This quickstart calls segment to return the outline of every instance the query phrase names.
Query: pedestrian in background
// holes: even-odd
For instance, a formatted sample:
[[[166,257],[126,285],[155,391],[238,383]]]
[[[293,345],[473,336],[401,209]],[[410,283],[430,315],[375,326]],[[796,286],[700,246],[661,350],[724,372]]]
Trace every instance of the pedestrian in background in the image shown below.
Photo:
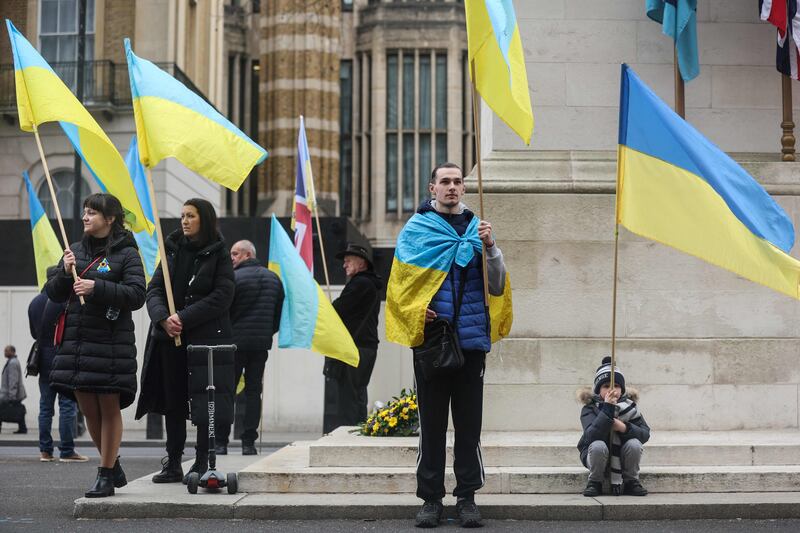
[[[335,359],[326,358],[324,370],[325,378],[323,433],[328,433],[341,426],[354,426],[364,421],[367,416],[367,389],[375,365],[379,340],[377,332],[378,319],[383,283],[374,271],[372,260],[366,248],[349,242],[345,250],[338,253],[336,258],[341,260],[348,280],[340,296],[333,301],[333,305],[352,337],[359,351],[359,365],[355,368]]]
[[[86,462],[89,458],[76,452],[74,448],[74,428],[76,419],[77,403],[62,393],[57,393],[50,385],[49,376],[56,350],[53,341],[56,321],[65,308],[65,304],[50,301],[43,289],[29,304],[28,313],[30,332],[38,347],[39,356],[38,365],[38,382],[40,394],[38,423],[39,435],[40,461],[45,462],[54,461],[54,445],[51,433],[52,422],[55,412],[54,405],[57,397],[59,408],[59,441],[60,462]],[[56,275],[59,269],[55,266],[48,268],[48,278]]]
[[[23,434],[27,433],[25,418],[26,411],[22,402],[26,397],[21,368],[19,361],[16,355],[16,348],[12,345],[7,345],[4,350],[6,361],[3,368],[0,383],[0,425],[4,422],[14,422],[18,424],[18,428],[15,434]]]
[[[243,374],[245,401],[244,422],[241,437],[243,455],[257,455],[255,443],[262,410],[263,375],[274,335],[279,329],[281,312],[284,299],[284,290],[279,277],[260,263],[256,257],[256,249],[252,241],[242,240],[233,245],[230,253],[235,275],[235,293],[230,312],[234,339],[237,349],[235,356],[235,383],[238,384]],[[231,424],[218,424],[217,429],[217,454],[227,455]]]

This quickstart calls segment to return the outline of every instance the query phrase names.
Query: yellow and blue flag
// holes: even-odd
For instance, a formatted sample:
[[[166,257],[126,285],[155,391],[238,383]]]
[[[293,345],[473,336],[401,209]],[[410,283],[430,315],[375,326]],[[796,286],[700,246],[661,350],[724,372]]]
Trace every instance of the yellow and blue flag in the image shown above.
[[[453,227],[434,212],[415,213],[399,234],[387,289],[386,312],[386,331],[388,340],[409,347],[418,346],[423,342],[426,310],[445,279],[453,264],[465,267],[476,254],[482,253],[482,246],[477,231],[479,221],[477,216],[472,219],[463,236],[459,236]],[[489,305],[491,328],[491,341],[495,343],[510,332],[513,319],[510,278],[507,272],[503,294],[499,296],[490,295]]]
[[[29,178],[28,171],[23,171],[23,177],[28,191],[33,244],[35,259],[38,286],[40,290],[47,281],[47,268],[58,264],[63,255],[63,250],[36,194]]]
[[[465,7],[468,42],[468,60],[474,67],[474,83],[479,93],[489,106],[526,144],[530,144],[534,123],[522,44],[512,0],[465,0]]]
[[[39,53],[12,24],[10,20],[5,19],[11,43],[14,62],[17,103],[20,127],[24,131],[35,131],[39,125],[57,120],[75,148],[104,190],[117,197],[126,213],[126,219],[134,231],[152,231],[153,227],[146,221],[121,156],[116,148],[88,111],[82,105]]]
[[[125,162],[135,189],[143,209],[145,217],[155,226],[154,222],[153,207],[144,167],[139,158],[137,138],[135,134],[131,140]],[[144,231],[133,233],[143,262],[145,276],[148,284],[153,275],[160,259],[157,234],[155,232],[161,229],[157,228],[151,233]]]
[[[646,14],[652,20],[662,25],[662,33],[674,40],[677,54],[679,70],[684,81],[689,81],[695,78],[699,73],[700,69],[697,40],[696,21],[697,0],[646,0]]]
[[[632,232],[667,245],[795,298],[800,298],[800,262],[788,254],[794,243],[794,227],[788,215],[743,168],[670,109],[628,66],[623,64],[621,74],[616,220]]]
[[[191,170],[234,191],[239,188],[254,166],[262,162],[267,156],[267,151],[253,141],[199,96],[173,77],[147,60],[137,57],[131,49],[129,39],[124,39],[141,161],[147,167],[152,168],[165,158],[174,157]]]
[[[353,339],[330,302],[325,296],[293,244],[285,230],[279,224],[277,218],[272,215],[269,249],[269,268],[281,278],[285,293],[280,323],[278,342],[280,348],[304,348],[341,361],[356,368],[359,363],[359,355]]]

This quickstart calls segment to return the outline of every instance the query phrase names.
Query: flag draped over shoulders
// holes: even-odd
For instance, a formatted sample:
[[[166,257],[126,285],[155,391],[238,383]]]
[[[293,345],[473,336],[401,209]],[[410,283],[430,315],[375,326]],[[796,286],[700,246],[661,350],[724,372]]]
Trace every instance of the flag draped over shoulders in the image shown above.
[[[352,337],[339,316],[311,274],[286,232],[280,225],[277,218],[272,215],[269,248],[269,268],[279,276],[283,285],[285,296],[281,314],[278,342],[280,348],[304,348],[341,361],[356,368],[359,363],[359,354]]]
[[[795,298],[800,298],[800,261],[789,255],[795,236],[791,219],[759,183],[731,158],[675,113],[626,65],[622,65],[620,106],[616,221],[638,235],[660,242]]]
[[[443,282],[454,263],[464,268],[475,255],[482,253],[482,246],[477,231],[479,220],[477,216],[472,219],[463,236],[459,236],[453,227],[434,212],[415,213],[404,227],[398,237],[387,289],[386,318],[387,340],[409,347],[417,346],[423,342],[426,309]],[[496,324],[492,321],[492,343],[506,335],[511,328],[511,292],[509,278],[507,274],[503,296],[490,297],[490,317],[497,317]]]
[[[97,122],[66,86],[40,54],[13,25],[10,20],[6,20],[14,61],[17,105],[20,127],[23,131],[33,132],[43,123],[58,121],[73,146],[103,189],[118,198],[126,214],[126,220],[134,231],[153,231],[153,226],[146,220],[131,182],[124,162],[119,152]]]

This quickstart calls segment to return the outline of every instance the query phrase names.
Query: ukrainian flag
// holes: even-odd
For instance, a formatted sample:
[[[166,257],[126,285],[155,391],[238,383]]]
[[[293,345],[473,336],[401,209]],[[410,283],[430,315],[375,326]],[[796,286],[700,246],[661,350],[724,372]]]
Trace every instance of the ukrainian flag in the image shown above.
[[[470,75],[479,93],[489,106],[526,144],[530,144],[534,123],[522,44],[513,5],[511,0],[465,0],[467,34],[468,38],[468,60],[474,67],[474,77],[470,68]]]
[[[129,39],[124,39],[141,161],[146,167],[153,167],[164,158],[173,157],[195,172],[234,191],[239,188],[254,166],[262,162],[268,153],[194,92],[149,61],[136,56],[131,49]]]
[[[6,19],[7,28],[10,37],[14,61],[17,103],[20,127],[24,131],[35,131],[40,124],[58,120],[73,145],[103,188],[118,198],[126,212],[126,219],[134,231],[145,231],[152,232],[153,226],[146,221],[121,156],[113,144],[91,115],[80,103],[38,52],[13,25],[10,20]]]
[[[794,228],[787,214],[751,176],[727,155],[676,114],[648,88],[628,66],[622,64],[621,80],[616,220],[634,233],[670,246],[794,298],[800,298],[800,262],[788,254],[794,243]]]
[[[33,246],[34,251],[38,286],[40,291],[47,280],[47,268],[58,264],[63,255],[63,251],[52,227],[34,190],[26,170],[23,175],[28,193],[31,222]]]
[[[281,278],[285,293],[285,298],[282,309],[278,342],[280,348],[304,348],[341,361],[356,368],[359,363],[359,354],[351,335],[309,271],[289,237],[274,215],[272,216],[269,249],[269,268]]]
[[[128,152],[125,158],[125,162],[146,217],[150,223],[154,224],[153,208],[144,167],[142,165],[139,158],[137,138],[135,134],[131,140]],[[157,228],[152,234],[145,231],[133,233],[135,237],[143,263],[146,280],[149,283],[159,262],[160,258],[156,231],[161,230]]]
[[[454,263],[464,268],[476,254],[482,253],[482,245],[477,233],[478,217],[473,218],[463,236],[459,236],[453,227],[434,212],[415,213],[398,236],[390,277],[387,286],[386,317],[387,340],[409,347],[417,346],[423,343],[426,310],[441,286]],[[489,307],[491,328],[491,341],[495,342],[506,336],[510,331],[513,319],[510,278],[507,273],[503,294],[499,296],[490,295]]]

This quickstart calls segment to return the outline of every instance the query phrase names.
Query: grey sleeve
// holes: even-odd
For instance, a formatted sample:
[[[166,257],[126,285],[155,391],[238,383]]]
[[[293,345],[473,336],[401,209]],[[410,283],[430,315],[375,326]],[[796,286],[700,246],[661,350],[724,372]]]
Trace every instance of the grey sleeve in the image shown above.
[[[499,296],[503,294],[506,274],[506,268],[504,262],[503,255],[496,242],[494,246],[486,248],[487,273],[488,275],[489,293],[494,296]]]

